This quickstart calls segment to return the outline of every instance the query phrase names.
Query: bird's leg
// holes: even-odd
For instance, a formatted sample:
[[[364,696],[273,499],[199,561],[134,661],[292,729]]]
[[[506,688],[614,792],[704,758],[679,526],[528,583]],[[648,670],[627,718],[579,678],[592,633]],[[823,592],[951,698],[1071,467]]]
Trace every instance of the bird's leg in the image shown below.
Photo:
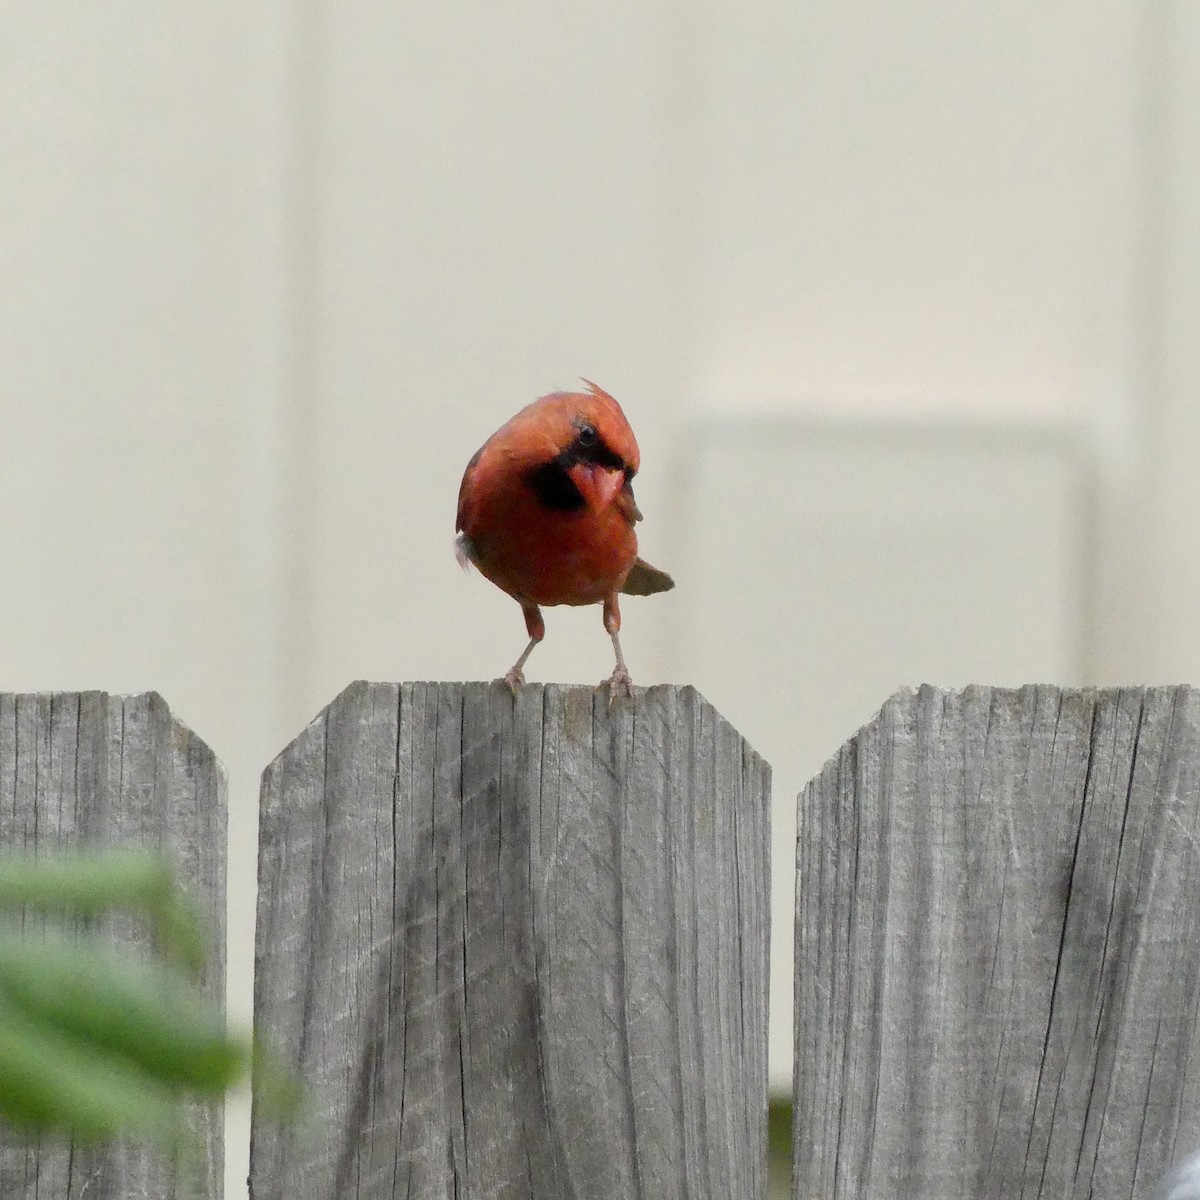
[[[621,620],[617,597],[615,593],[604,600],[603,611],[603,623],[612,640],[615,654],[615,667],[611,676],[599,686],[608,686],[611,701],[618,693],[632,698],[632,681],[625,663],[618,636]]]
[[[521,604],[530,641],[513,666],[504,677],[504,681],[515,694],[525,682],[522,668],[537,644],[544,638],[545,632],[544,621],[536,604]]]

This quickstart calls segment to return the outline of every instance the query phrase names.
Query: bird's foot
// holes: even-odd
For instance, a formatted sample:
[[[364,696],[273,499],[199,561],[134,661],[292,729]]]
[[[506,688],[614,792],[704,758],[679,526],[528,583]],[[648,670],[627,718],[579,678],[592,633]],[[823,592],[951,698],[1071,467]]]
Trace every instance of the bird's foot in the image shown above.
[[[521,688],[525,685],[525,678],[522,670],[515,666],[507,672],[503,678],[503,682],[507,685],[515,697]]]
[[[632,699],[633,693],[633,682],[627,670],[619,666],[611,675],[597,686],[597,691],[608,690],[610,706],[619,697]]]

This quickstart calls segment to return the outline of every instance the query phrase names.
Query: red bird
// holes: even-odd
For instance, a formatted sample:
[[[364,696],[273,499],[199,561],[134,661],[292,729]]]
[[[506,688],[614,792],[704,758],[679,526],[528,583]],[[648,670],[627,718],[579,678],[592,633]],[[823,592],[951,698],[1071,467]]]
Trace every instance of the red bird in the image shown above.
[[[617,664],[608,682],[611,694],[631,694],[632,685],[619,642],[620,614],[617,594],[647,595],[673,588],[673,579],[638,558],[634,523],[641,519],[630,484],[641,462],[635,437],[616,399],[586,380],[588,392],[548,394],[520,411],[486,441],[466,467],[458,496],[456,554],[464,568],[469,563],[521,605],[530,641],[504,679],[514,691],[525,682],[522,668],[546,630],[539,606],[603,604],[603,623],[612,640]]]

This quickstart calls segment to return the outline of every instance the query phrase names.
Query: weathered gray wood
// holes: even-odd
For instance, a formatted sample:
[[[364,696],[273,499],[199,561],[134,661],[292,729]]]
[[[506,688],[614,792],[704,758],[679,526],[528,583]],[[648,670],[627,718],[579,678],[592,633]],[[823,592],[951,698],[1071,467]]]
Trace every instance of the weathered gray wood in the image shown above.
[[[98,692],[0,695],[0,848],[45,854],[88,846],[149,847],[164,850],[177,865],[179,877],[203,909],[213,936],[212,956],[202,987],[219,1004],[224,1000],[226,787],[222,769],[207,746],[173,716],[164,700],[155,693],[121,696]],[[200,1177],[177,1182],[164,1156],[140,1144],[72,1148],[48,1139],[40,1143],[0,1127],[0,1198],[12,1200],[218,1200],[223,1191],[223,1113],[219,1110],[197,1110],[192,1120],[205,1148]],[[106,921],[115,940],[142,953],[151,950],[147,922],[121,914]],[[26,913],[23,926],[27,931],[46,923],[40,914]]]
[[[769,768],[692,688],[655,687],[612,709],[589,689],[530,685],[515,699],[502,684],[356,684],[336,699],[268,769],[263,777],[255,1011],[258,1027],[290,1055],[312,1090],[319,1115],[308,1129],[288,1130],[254,1120],[250,1178],[254,1200],[380,1200],[395,1197],[762,1200],[765,1165]]]
[[[897,694],[801,795],[797,858],[795,1196],[808,1198],[920,1196],[922,1200],[1051,1197],[1142,1198],[1173,1158],[1200,1144],[1200,694],[1187,688],[1069,691],[1048,687],[950,692],[927,688]]]

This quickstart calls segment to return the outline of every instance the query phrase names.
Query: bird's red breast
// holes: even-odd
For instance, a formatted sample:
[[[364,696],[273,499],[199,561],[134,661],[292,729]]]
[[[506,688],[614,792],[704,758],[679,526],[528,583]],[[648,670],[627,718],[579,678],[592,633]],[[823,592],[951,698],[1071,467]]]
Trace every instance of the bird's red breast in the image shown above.
[[[542,605],[598,603],[620,590],[638,558],[634,523],[640,518],[630,483],[641,461],[635,437],[617,400],[590,382],[586,392],[549,394],[521,410],[486,441],[467,466],[460,489],[457,514],[460,554],[472,561],[487,578],[519,601]]]

